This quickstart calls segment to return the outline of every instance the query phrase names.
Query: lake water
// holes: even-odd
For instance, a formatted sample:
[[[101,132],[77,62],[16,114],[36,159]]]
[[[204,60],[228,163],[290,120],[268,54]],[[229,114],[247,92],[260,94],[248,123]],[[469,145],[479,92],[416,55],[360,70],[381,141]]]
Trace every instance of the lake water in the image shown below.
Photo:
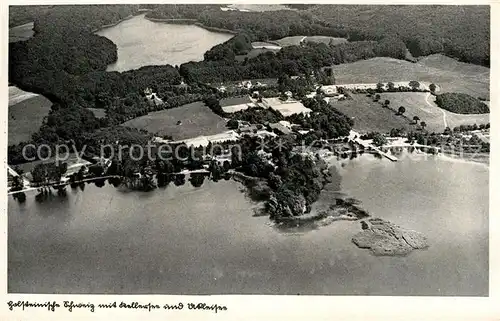
[[[148,65],[164,65],[166,64],[177,65],[191,61],[202,61],[204,53],[216,45],[224,42],[230,39],[234,35],[223,33],[212,32],[194,25],[182,25],[170,24],[159,22],[153,22],[144,18],[143,14],[124,21],[112,27],[106,28],[97,32],[97,34],[106,37],[115,43],[118,48],[118,61],[108,67],[107,71],[124,71],[137,68]]]
[[[488,295],[488,168],[484,166],[436,159],[414,161],[408,159],[395,163],[364,155],[340,168],[342,191],[362,201],[365,208],[377,216],[426,234],[430,242],[429,250],[416,251],[405,257],[376,257],[351,243],[351,236],[361,230],[359,222],[341,221],[312,231],[284,233],[271,226],[267,217],[254,217],[251,203],[241,191],[241,185],[235,181],[205,182],[201,188],[194,188],[188,183],[180,187],[171,186],[148,193],[124,192],[107,185],[103,189],[88,184],[84,191],[68,190],[68,196],[41,203],[34,202],[34,195],[29,195],[25,204],[19,204],[10,197],[8,204],[8,292],[74,293],[125,293],[212,294],[233,293],[290,294],[443,295]],[[319,202],[328,201],[336,188],[332,184],[325,192]]]

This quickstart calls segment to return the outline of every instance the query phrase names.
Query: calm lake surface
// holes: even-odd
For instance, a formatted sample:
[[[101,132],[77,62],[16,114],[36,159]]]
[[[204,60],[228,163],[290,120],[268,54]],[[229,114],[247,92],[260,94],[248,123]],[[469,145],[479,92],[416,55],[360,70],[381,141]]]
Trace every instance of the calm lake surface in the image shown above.
[[[216,45],[224,42],[233,37],[231,34],[212,32],[194,25],[178,25],[159,22],[153,22],[144,18],[143,14],[124,21],[112,27],[106,28],[97,32],[97,34],[106,37],[115,43],[118,48],[118,59],[116,63],[108,66],[108,71],[124,71],[138,68],[148,65],[164,65],[166,64],[177,65],[191,61],[202,61],[204,53]]]
[[[205,182],[201,188],[194,188],[188,182],[179,188],[174,185],[148,193],[124,192],[107,185],[103,188],[87,185],[84,191],[68,189],[68,196],[37,204],[30,193],[25,204],[19,204],[10,197],[8,204],[9,231],[8,242],[8,292],[72,293],[121,293],[220,294],[226,293],[303,294],[446,295],[488,295],[488,168],[482,165],[433,159],[416,161],[407,159],[394,163],[365,155],[349,162],[340,170],[342,191],[360,200],[373,215],[426,234],[430,242],[429,250],[416,251],[405,257],[376,257],[351,243],[351,236],[361,230],[359,222],[342,221],[311,231],[283,233],[271,226],[267,217],[253,217],[252,204],[241,191],[241,185],[235,181]],[[329,187],[318,202],[328,202],[336,187]]]

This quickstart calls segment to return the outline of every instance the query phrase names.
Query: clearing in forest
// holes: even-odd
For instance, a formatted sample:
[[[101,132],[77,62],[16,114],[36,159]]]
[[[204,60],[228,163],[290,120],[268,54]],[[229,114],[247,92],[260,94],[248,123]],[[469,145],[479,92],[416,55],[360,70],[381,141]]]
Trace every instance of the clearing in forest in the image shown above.
[[[226,125],[226,121],[221,117],[212,112],[202,101],[193,103],[170,109],[150,113],[128,121],[122,124],[124,126],[146,130],[158,136],[172,136],[173,140],[178,140],[195,137],[203,135],[211,135],[221,133],[227,130]]]
[[[440,87],[440,93],[445,92],[459,92],[468,94],[474,97],[483,97],[489,100],[489,76],[490,72],[489,68],[481,66],[459,62],[451,58],[436,54],[421,59],[416,63],[390,58],[381,58],[381,57],[333,66],[336,84],[393,82],[413,80],[434,83]]]

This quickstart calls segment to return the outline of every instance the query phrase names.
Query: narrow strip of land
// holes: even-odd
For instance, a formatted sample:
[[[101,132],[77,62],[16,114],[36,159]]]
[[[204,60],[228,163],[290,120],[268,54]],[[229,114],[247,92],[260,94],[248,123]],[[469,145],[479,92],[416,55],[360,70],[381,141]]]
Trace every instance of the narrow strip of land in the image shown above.
[[[446,114],[444,110],[440,108],[439,109],[441,112],[443,116],[444,129],[445,128],[449,127],[448,126],[446,118]],[[431,95],[429,92],[426,97],[426,102],[430,107],[434,107],[431,102],[430,103],[428,99],[432,96]]]

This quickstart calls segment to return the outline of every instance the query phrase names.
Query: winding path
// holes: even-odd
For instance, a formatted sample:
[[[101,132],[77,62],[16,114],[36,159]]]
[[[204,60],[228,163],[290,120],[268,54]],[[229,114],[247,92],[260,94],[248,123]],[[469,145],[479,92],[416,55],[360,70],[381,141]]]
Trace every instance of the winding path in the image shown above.
[[[439,108],[443,116],[444,129],[445,128],[449,127],[448,126],[446,118],[446,114],[445,111],[441,108]],[[436,107],[430,103],[428,99],[431,97],[431,93],[427,93],[426,99],[425,100],[427,104],[431,107]]]

